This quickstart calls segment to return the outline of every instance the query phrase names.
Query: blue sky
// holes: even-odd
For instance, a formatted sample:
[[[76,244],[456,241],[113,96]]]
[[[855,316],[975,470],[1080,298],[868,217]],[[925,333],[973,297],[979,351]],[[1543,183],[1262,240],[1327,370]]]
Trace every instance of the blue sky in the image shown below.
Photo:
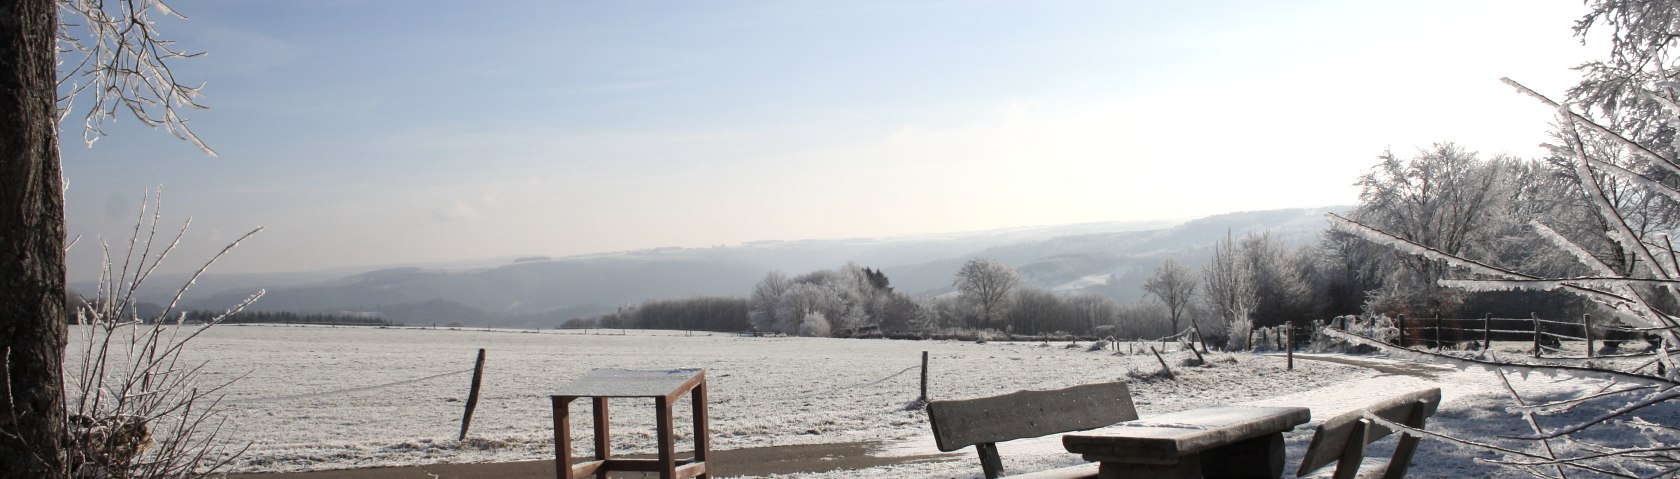
[[[269,228],[217,268],[237,272],[282,271],[524,255],[562,255],[668,246],[700,247],[760,240],[905,235],[1087,221],[1184,219],[1222,212],[1353,203],[1353,181],[1387,147],[1405,154],[1435,141],[1458,141],[1486,154],[1537,155],[1551,113],[1496,81],[1506,75],[1558,96],[1575,78],[1568,68],[1605,48],[1579,45],[1568,29],[1584,8],[1577,1],[1242,1],[473,2],[351,1],[215,2],[177,0],[169,4],[190,20],[160,19],[159,30],[204,57],[175,63],[176,76],[204,84],[206,111],[189,112],[193,127],[222,156],[208,159],[191,146],[123,117],[90,149],[72,121],[63,135],[71,235],[123,237],[147,189],[162,186],[166,222],[194,221],[176,266],[185,268],[256,225]],[[72,278],[93,276],[99,254],[90,241],[71,252]]]

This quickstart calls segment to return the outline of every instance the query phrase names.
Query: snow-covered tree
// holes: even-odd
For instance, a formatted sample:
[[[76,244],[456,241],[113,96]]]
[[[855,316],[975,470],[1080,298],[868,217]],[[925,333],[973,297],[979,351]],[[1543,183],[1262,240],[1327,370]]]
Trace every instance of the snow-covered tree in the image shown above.
[[[826,316],[822,311],[810,311],[800,320],[798,334],[805,336],[826,337],[832,333],[831,325]]]
[[[1379,163],[1357,181],[1362,205],[1352,214],[1355,219],[1406,239],[1451,254],[1467,254],[1488,243],[1494,232],[1490,227],[1511,195],[1504,187],[1511,183],[1501,180],[1504,164],[1513,160],[1502,158],[1488,161],[1456,144],[1438,143],[1410,158],[1402,158],[1388,151],[1381,155]],[[1386,283],[1393,293],[1367,305],[1367,311],[1394,314],[1424,315],[1453,313],[1462,300],[1461,296],[1438,286],[1437,282],[1449,273],[1445,262],[1401,255],[1393,262]]]
[[[996,327],[1006,311],[1013,297],[1011,293],[1021,281],[1021,276],[1015,269],[994,260],[982,258],[968,260],[955,275],[953,284],[957,289],[962,302],[974,314],[975,322],[973,326],[979,328]]]
[[[814,329],[806,327],[807,316],[819,315],[825,330],[829,324],[828,317],[842,316],[845,306],[839,294],[826,283],[796,281],[781,297],[776,307],[774,330],[786,334],[802,334]]]
[[[1615,142],[1637,153],[1646,166],[1680,172],[1680,164],[1523,86],[1507,80],[1512,86],[1558,109],[1560,135],[1583,200],[1595,207],[1608,228],[1601,233],[1603,241],[1614,242],[1633,256],[1634,271],[1624,274],[1579,243],[1569,239],[1538,219],[1529,224],[1537,235],[1588,273],[1576,276],[1557,276],[1500,266],[1471,252],[1450,252],[1375,225],[1331,214],[1333,227],[1424,261],[1439,264],[1445,273],[1436,285],[1472,292],[1511,290],[1567,292],[1594,302],[1607,314],[1639,331],[1657,335],[1663,340],[1652,361],[1623,370],[1589,362],[1563,366],[1511,364],[1491,355],[1463,358],[1407,348],[1401,352],[1447,360],[1495,365],[1503,381],[1506,368],[1525,370],[1581,369],[1633,382],[1633,386],[1611,391],[1591,391],[1575,397],[1551,398],[1549,403],[1533,406],[1514,389],[1507,387],[1534,433],[1523,436],[1542,445],[1530,451],[1484,446],[1508,455],[1503,462],[1538,477],[1566,477],[1570,470],[1620,477],[1660,477],[1680,469],[1680,460],[1669,455],[1677,449],[1653,431],[1676,431],[1680,426],[1672,417],[1641,415],[1650,406],[1680,399],[1680,375],[1670,351],[1680,343],[1680,317],[1663,306],[1680,301],[1680,257],[1665,235],[1642,241],[1623,210],[1610,198],[1601,179],[1606,174],[1634,182],[1656,194],[1680,199],[1680,189],[1658,181],[1646,181],[1634,172],[1592,155],[1587,138],[1593,136]],[[1534,419],[1589,405],[1607,411],[1588,419]],[[1614,447],[1603,443],[1606,437],[1651,437],[1651,445],[1637,448]],[[1565,440],[1573,447],[1562,451],[1552,448],[1554,440]],[[1472,446],[1484,445],[1469,438],[1448,438]],[[1680,105],[1671,105],[1671,117],[1680,122]]]
[[[1589,0],[1584,2],[1590,11],[1574,24],[1574,34],[1586,43],[1593,30],[1607,31],[1610,49],[1601,60],[1590,61],[1576,67],[1582,74],[1581,81],[1568,91],[1569,99],[1582,107],[1580,113],[1618,132],[1625,138],[1667,158],[1675,157],[1675,126],[1664,104],[1680,102],[1680,92],[1670,86],[1680,78],[1680,61],[1672,49],[1680,39],[1680,0]]]
[[[1670,477],[1680,470],[1674,442],[1680,423],[1671,414],[1653,413],[1652,406],[1680,400],[1680,370],[1671,352],[1680,345],[1680,318],[1672,306],[1680,303],[1680,258],[1670,238],[1675,226],[1646,221],[1667,214],[1659,211],[1680,201],[1680,162],[1673,144],[1675,125],[1680,125],[1680,61],[1672,51],[1680,41],[1680,0],[1587,0],[1590,12],[1576,24],[1575,34],[1583,38],[1595,27],[1607,27],[1612,49],[1605,59],[1582,65],[1583,81],[1569,92],[1575,104],[1563,104],[1508,79],[1508,84],[1558,111],[1554,163],[1572,185],[1581,205],[1589,207],[1592,215],[1540,215],[1527,223],[1534,235],[1559,253],[1553,265],[1536,262],[1524,267],[1501,266],[1473,251],[1452,251],[1361,218],[1330,217],[1334,227],[1418,259],[1444,265],[1455,275],[1437,280],[1438,285],[1474,292],[1502,290],[1557,291],[1582,297],[1636,331],[1661,338],[1652,360],[1613,370],[1611,363],[1587,361],[1572,364],[1515,365],[1492,354],[1463,358],[1416,350],[1402,352],[1456,362],[1477,362],[1494,367],[1503,382],[1508,370],[1567,372],[1616,379],[1615,387],[1586,388],[1580,393],[1549,397],[1537,404],[1506,384],[1512,398],[1512,412],[1520,413],[1533,431],[1518,438],[1534,441],[1532,448],[1497,447],[1471,438],[1445,438],[1465,445],[1483,447],[1505,455],[1499,462],[1536,477],[1657,477]],[[1606,444],[1606,438],[1646,438],[1648,443],[1638,447]],[[1563,414],[1582,410],[1603,412],[1577,419]],[[1623,200],[1642,197],[1666,199],[1652,202]]]
[[[1152,294],[1166,306],[1173,330],[1178,332],[1181,320],[1185,316],[1194,297],[1198,279],[1193,272],[1170,258],[1160,264],[1143,286],[1148,293]]]
[[[867,326],[878,326],[890,331],[909,330],[917,313],[917,305],[907,297],[892,290],[884,272],[848,264],[837,270],[819,270],[790,278],[781,272],[771,272],[756,285],[748,301],[748,316],[752,325],[759,330],[793,335],[824,331],[823,335],[857,330]],[[808,319],[811,315],[820,313],[820,318]]]
[[[786,322],[777,319],[777,308],[782,296],[793,284],[784,273],[777,271],[770,271],[754,288],[749,300],[749,320],[753,327],[760,331],[788,333],[778,326]]]
[[[1227,345],[1233,349],[1246,347],[1246,339],[1252,327],[1252,313],[1259,299],[1253,264],[1246,259],[1234,238],[1229,234],[1216,245],[1214,258],[1204,269],[1202,276],[1204,284],[1204,299],[1209,309],[1224,324],[1230,338],[1240,342]]]
[[[1116,322],[1120,305],[1110,298],[1099,294],[1081,294],[1067,298],[1070,312],[1074,315],[1075,321],[1099,336],[1109,336],[1117,334]]]
[[[1240,244],[1240,260],[1248,264],[1254,280],[1255,298],[1252,315],[1255,324],[1262,326],[1279,326],[1288,321],[1304,321],[1309,319],[1311,287],[1306,276],[1307,266],[1299,254],[1271,236],[1269,232],[1257,232],[1245,236]]]

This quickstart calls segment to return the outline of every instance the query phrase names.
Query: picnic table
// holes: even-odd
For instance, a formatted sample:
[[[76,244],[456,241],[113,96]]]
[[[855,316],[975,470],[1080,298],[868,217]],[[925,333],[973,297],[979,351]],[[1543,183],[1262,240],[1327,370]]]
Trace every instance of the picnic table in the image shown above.
[[[1225,406],[1189,410],[1125,422],[1103,430],[1062,436],[1064,447],[1090,461],[1100,462],[1098,478],[1280,478],[1283,470],[1284,452],[1282,433],[1310,420],[1310,410],[1302,407],[1258,407]]]
[[[677,479],[695,477],[710,478],[708,461],[709,439],[706,381],[703,369],[644,370],[597,369],[560,388],[551,398],[553,407],[557,479],[574,479],[593,474],[605,479],[607,472],[618,471],[654,472],[664,479]],[[655,401],[657,450],[656,459],[626,459],[613,456],[610,435],[608,402],[609,398],[651,398]],[[591,398],[593,407],[595,453],[592,461],[574,465],[571,450],[571,402],[582,398]],[[680,460],[676,457],[673,412],[674,402],[683,395],[691,395],[695,446],[692,459]]]

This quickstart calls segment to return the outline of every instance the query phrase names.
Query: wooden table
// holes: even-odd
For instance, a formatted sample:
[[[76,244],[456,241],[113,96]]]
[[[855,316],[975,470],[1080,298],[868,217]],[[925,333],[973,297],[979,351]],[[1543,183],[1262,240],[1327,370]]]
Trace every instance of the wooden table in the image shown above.
[[[655,472],[668,479],[697,477],[709,478],[708,465],[709,433],[704,369],[647,370],[596,369],[564,387],[550,398],[553,404],[557,479],[574,479],[592,474],[604,479],[609,471],[632,471]],[[651,398],[655,401],[658,445],[656,459],[624,459],[612,457],[608,411],[608,398]],[[593,461],[573,465],[571,449],[570,405],[575,399],[590,397],[593,403],[595,452]],[[686,393],[692,395],[695,450],[692,460],[678,461],[675,456],[672,403]]]
[[[1070,452],[1081,454],[1086,460],[1101,462],[1099,478],[1280,478],[1283,470],[1284,450],[1282,433],[1310,420],[1310,409],[1298,407],[1250,407],[1230,406],[1189,410],[1127,422],[1098,431],[1063,436],[1064,447]]]

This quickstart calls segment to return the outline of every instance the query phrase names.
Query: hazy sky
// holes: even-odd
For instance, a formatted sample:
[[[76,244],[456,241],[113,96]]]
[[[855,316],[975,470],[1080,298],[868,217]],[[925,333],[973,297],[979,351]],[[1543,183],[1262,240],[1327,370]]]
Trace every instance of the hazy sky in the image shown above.
[[[123,118],[90,150],[75,127],[64,132],[70,234],[86,236],[71,253],[73,279],[95,275],[96,235],[125,238],[145,190],[162,185],[167,224],[194,219],[177,267],[188,267],[255,225],[269,228],[217,267],[228,272],[281,271],[532,254],[561,255],[667,246],[707,246],[755,240],[887,236],[1093,221],[1190,218],[1223,212],[1354,203],[1352,183],[1386,147],[1404,154],[1435,141],[1457,141],[1485,154],[1538,155],[1551,112],[1497,82],[1505,75],[1557,96],[1576,78],[1569,67],[1606,49],[1602,43],[1580,47],[1569,26],[1584,10],[1578,0],[1217,1],[449,2],[309,0],[222,2],[176,0],[170,5],[191,19],[159,21],[163,33],[206,56],[174,65],[178,77],[205,84],[207,110],[189,113],[196,131],[222,155],[208,159],[192,146]]]

